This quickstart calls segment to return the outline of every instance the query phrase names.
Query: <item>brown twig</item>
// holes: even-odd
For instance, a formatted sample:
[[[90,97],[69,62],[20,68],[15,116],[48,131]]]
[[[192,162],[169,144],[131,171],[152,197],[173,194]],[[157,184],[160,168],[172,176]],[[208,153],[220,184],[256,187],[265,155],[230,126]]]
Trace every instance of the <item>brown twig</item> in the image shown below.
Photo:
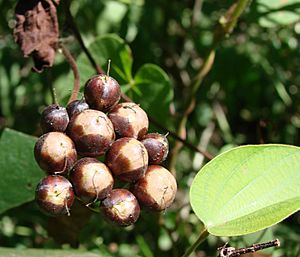
[[[62,52],[68,62],[69,63],[74,75],[74,85],[71,96],[70,97],[68,103],[73,102],[71,101],[77,100],[79,91],[80,89],[80,76],[76,62],[69,50],[68,50],[61,42],[60,47],[62,50]]]
[[[79,31],[72,15],[70,9],[71,0],[66,0],[64,1],[63,2],[64,9],[66,16],[66,21],[69,26],[72,30],[74,35],[78,41],[82,49],[85,53],[90,62],[98,74],[105,74],[104,70],[98,65],[86,47]]]
[[[196,105],[196,101],[195,96],[200,86],[207,75],[210,71],[214,63],[215,57],[215,52],[218,45],[223,39],[231,33],[236,25],[238,19],[246,8],[250,1],[251,0],[239,0],[230,7],[225,15],[221,17],[219,21],[219,25],[216,29],[214,36],[214,40],[208,55],[205,59],[203,65],[192,81],[187,99],[186,99],[183,113],[180,119],[178,124],[177,135],[185,139],[186,133],[186,125],[190,114],[194,109]],[[170,156],[169,170],[175,175],[176,171],[175,167],[179,151],[181,150],[182,146],[182,142],[177,142],[174,147]]]

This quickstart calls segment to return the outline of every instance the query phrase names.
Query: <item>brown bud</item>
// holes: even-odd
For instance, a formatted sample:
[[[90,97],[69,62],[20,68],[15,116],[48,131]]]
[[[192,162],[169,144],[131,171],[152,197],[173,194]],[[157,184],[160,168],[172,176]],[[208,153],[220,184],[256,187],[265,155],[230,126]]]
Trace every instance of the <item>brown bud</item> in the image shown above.
[[[58,104],[52,104],[54,105],[47,106],[43,111],[41,117],[41,127],[44,133],[55,131],[59,132],[63,132],[65,131],[67,127],[69,122],[69,117],[66,108],[56,105]]]
[[[137,183],[133,185],[132,191],[133,193],[141,204],[150,209],[157,211],[161,211],[167,208],[171,205],[175,198],[177,190],[177,186],[176,181],[174,177],[168,170],[161,166],[157,165],[150,165],[148,168],[144,177],[137,181]]]
[[[106,112],[108,111],[119,102],[121,94],[121,90],[119,85],[117,81],[111,77],[101,74],[102,75],[97,75],[88,80],[85,85],[84,91],[84,95],[87,102],[92,108],[101,111]]]
[[[141,142],[143,143],[147,150],[149,158],[149,164],[159,164],[165,160],[168,154],[169,148],[168,141],[165,135],[162,135],[158,133],[150,133],[146,135],[145,135]]]
[[[49,133],[42,135],[37,141],[35,145],[34,152],[35,158],[37,162],[41,168],[49,173],[55,174],[59,174],[67,172],[77,160],[77,155],[76,151],[75,146],[72,140],[62,132],[49,132]]]
[[[129,182],[133,182],[144,176],[146,170],[148,165],[148,156],[147,151],[143,144],[137,140],[133,138],[126,138],[126,137],[117,140],[112,144],[106,155],[106,163],[112,172],[114,176],[118,178],[123,181]]]
[[[70,207],[72,206],[74,199],[74,194],[71,183],[65,178],[61,176],[55,175],[51,175],[42,179],[38,185],[36,189],[36,193],[35,197],[38,205],[42,211],[43,211],[47,214],[56,216],[58,215],[69,214]]]
[[[129,191],[125,189],[114,189],[109,195],[102,203],[102,210],[105,217],[114,223],[121,226],[128,226],[136,222],[139,216],[140,212],[140,208],[137,200],[135,196]]]
[[[103,112],[89,109],[82,112],[72,118],[69,124],[68,130],[68,134],[73,140],[76,146],[78,153],[83,156],[87,156],[91,157],[100,156],[104,154],[110,146],[114,140],[115,136],[113,126],[111,122],[108,118]]]
[[[108,115],[112,122],[114,127],[117,137],[132,137],[138,139],[142,138],[147,132],[149,124],[148,118],[146,112],[136,104],[129,102],[125,102],[127,103],[122,103],[115,106]]]
[[[101,200],[107,196],[112,190],[114,181],[110,171],[106,165],[96,159],[87,157],[81,159],[75,163],[70,173],[70,179],[73,185],[76,194],[82,201],[86,203],[90,203],[95,200]]]

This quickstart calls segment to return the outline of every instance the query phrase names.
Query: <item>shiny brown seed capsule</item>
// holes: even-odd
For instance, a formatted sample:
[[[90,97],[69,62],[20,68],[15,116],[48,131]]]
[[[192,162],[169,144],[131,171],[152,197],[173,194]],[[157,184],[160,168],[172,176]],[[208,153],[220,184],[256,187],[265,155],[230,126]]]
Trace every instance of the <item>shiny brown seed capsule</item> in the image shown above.
[[[103,163],[94,158],[86,157],[81,159],[76,162],[72,169],[70,173],[70,180],[74,188],[75,193],[77,197],[87,204],[97,200],[101,200],[107,196],[111,191],[113,187],[114,180],[110,171],[107,166]]]
[[[168,141],[165,135],[164,135],[157,133],[150,133],[146,135],[145,135],[141,142],[142,142],[147,150],[149,158],[149,164],[159,164],[165,160],[168,154],[169,148]]]
[[[41,210],[47,214],[54,216],[62,215],[67,214],[69,215],[70,207],[72,206],[74,199],[74,194],[71,183],[65,178],[61,176],[55,175],[51,175],[42,179],[38,185],[36,189],[35,199],[37,203]]]
[[[106,75],[100,74],[102,75],[97,75],[88,80],[85,85],[84,91],[84,95],[87,102],[92,108],[101,111],[106,112],[108,111],[119,102],[121,95],[121,90],[119,85],[117,81],[111,77]]]
[[[149,124],[148,118],[146,112],[136,104],[131,102],[122,103],[117,105],[112,109],[108,115],[114,126],[117,137],[132,137],[138,139],[140,139],[147,133]]]
[[[54,174],[61,174],[67,172],[73,165],[77,159],[77,153],[73,141],[67,136],[61,132],[49,132],[49,133],[42,135],[37,141],[35,145],[34,152],[35,158],[38,164],[41,168],[49,173]]]
[[[103,200],[101,209],[106,218],[116,224],[122,226],[127,226],[131,225],[136,222],[139,216],[140,212],[140,208],[137,200],[135,196],[129,191],[125,189],[113,189],[109,196]]]
[[[174,177],[168,170],[161,166],[157,165],[150,165],[148,168],[144,177],[137,181],[137,183],[133,185],[132,190],[131,190],[138,200],[140,204],[151,209],[155,211],[161,211],[167,208],[171,205],[175,198],[177,190],[177,186],[176,181]]]
[[[83,99],[81,100],[75,100],[68,104],[66,108],[67,111],[70,119],[75,115],[85,110],[89,109],[89,105]]]
[[[142,143],[137,140],[133,138],[129,138],[125,137],[126,138],[121,138],[115,141],[111,146],[106,155],[106,163],[112,172],[114,176],[118,178],[123,181],[130,182],[134,182],[140,178],[144,176],[146,170],[148,165],[148,154],[146,149]]]
[[[111,122],[107,116],[103,112],[89,109],[90,110],[85,110],[72,118],[69,124],[68,130],[68,134],[74,142],[77,150],[80,155],[85,156],[91,157],[100,156],[104,154],[110,146],[115,139],[115,135],[113,126]]]
[[[41,118],[41,122],[40,122],[43,133],[51,132],[55,131],[59,132],[63,132],[65,131],[67,127],[69,122],[69,117],[66,108],[57,105],[56,103],[45,108],[42,113]]]

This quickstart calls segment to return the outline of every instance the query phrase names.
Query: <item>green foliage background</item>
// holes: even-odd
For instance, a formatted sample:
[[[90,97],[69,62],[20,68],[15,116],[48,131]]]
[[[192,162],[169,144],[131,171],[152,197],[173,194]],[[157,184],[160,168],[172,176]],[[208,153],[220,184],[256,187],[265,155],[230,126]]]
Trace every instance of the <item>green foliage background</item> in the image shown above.
[[[239,21],[232,35],[219,45],[213,67],[196,94],[196,107],[188,119],[187,132],[189,142],[216,155],[227,149],[240,144],[277,143],[299,145],[300,112],[300,75],[299,71],[300,63],[299,45],[300,29],[299,13],[300,1],[286,1],[286,5],[280,5],[280,1],[254,0]],[[114,33],[124,40],[131,50],[125,46],[129,55],[123,66],[127,69],[126,77],[120,77],[123,91],[138,102],[165,127],[175,131],[177,118],[183,109],[183,98],[188,94],[190,82],[200,68],[210,48],[216,23],[233,2],[224,0],[198,1],[184,0],[180,1],[120,0],[77,0],[72,2],[71,10],[85,43],[95,55],[94,59],[106,69],[106,56],[97,56],[97,49],[93,50],[93,42],[109,33]],[[190,208],[188,194],[192,179],[206,161],[198,154],[184,147],[178,156],[176,168],[179,188],[175,204],[161,215],[143,212],[136,226],[125,229],[114,227],[104,222],[101,216],[87,212],[79,203],[76,213],[69,218],[55,219],[42,215],[32,201],[0,213],[0,246],[18,248],[52,248],[88,250],[106,256],[180,256],[188,246],[194,242],[202,226]],[[40,136],[39,121],[41,110],[52,101],[50,87],[55,86],[60,104],[65,104],[73,85],[70,69],[62,54],[58,53],[53,67],[40,74],[31,73],[32,61],[23,58],[19,48],[14,42],[12,35],[15,1],[0,0],[1,15],[0,20],[0,128],[8,127],[35,136]],[[296,213],[285,221],[264,231],[247,236],[230,239],[232,245],[239,246],[280,237],[282,248],[273,252],[273,256],[299,256],[300,216]],[[77,59],[83,73],[81,84],[94,72],[85,60],[81,48],[66,25],[63,8],[59,5],[58,10],[62,40]],[[215,256],[217,247],[229,239],[210,236],[196,256]],[[20,161],[16,157],[15,173],[23,176],[29,168],[16,164]],[[118,76],[114,66],[120,56],[119,51],[112,60],[112,75]],[[33,166],[32,181],[40,175]],[[164,104],[163,112],[154,109],[156,105]],[[0,151],[9,151],[8,147],[0,144]],[[28,256],[41,256],[41,253],[29,252]],[[6,252],[0,248],[0,256],[9,256]],[[0,183],[2,194],[6,192],[4,184]],[[175,142],[169,135],[171,149]],[[157,77],[157,87],[155,81],[144,79]],[[171,102],[170,112],[165,106]],[[152,131],[160,130],[152,124]],[[140,91],[138,85],[147,85]],[[9,187],[18,186],[11,181]],[[23,149],[31,154],[32,149]],[[1,163],[0,171],[6,165]],[[10,140],[12,152],[14,146]],[[155,88],[163,88],[161,92]]]

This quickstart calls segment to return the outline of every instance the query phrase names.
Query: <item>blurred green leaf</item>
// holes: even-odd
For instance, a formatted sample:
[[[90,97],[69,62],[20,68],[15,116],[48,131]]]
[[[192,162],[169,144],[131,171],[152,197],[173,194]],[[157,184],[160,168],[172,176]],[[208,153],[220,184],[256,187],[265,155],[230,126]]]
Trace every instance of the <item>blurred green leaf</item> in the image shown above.
[[[38,167],[35,161],[33,151],[36,138],[24,134],[10,129],[5,129],[1,135],[0,144],[0,174],[1,178],[0,183],[0,213],[1,213],[9,209],[33,200],[35,196],[34,192],[37,184],[43,175],[43,172]]]
[[[265,14],[260,18],[259,22],[261,26],[270,27],[286,25],[293,23],[300,20],[299,16],[300,10],[300,1],[298,0],[284,0],[286,1],[278,0],[259,0],[257,1],[258,5],[258,8],[259,12]]]
[[[74,251],[64,250],[55,250],[35,249],[20,249],[4,248],[0,247],[0,257],[42,257],[40,256],[47,257],[60,257],[64,256],[69,257],[79,257],[83,256],[88,257],[99,257],[99,255],[94,253],[85,252],[77,251],[79,250]]]
[[[125,84],[129,83],[132,79],[131,75],[132,61],[131,51],[129,47],[125,42],[125,41],[115,34],[109,34],[96,38],[93,42],[88,48],[88,49],[98,65],[99,65],[106,71],[107,64],[109,59],[111,60],[111,67],[110,74],[121,84]],[[83,52],[78,58],[77,62],[79,71],[81,78],[81,84],[83,85],[91,76],[95,74],[95,70]]]
[[[169,108],[170,104],[173,99],[173,90],[168,76],[161,68],[156,65],[152,64],[145,64],[138,70],[134,78],[134,88],[136,87],[139,93],[133,90],[133,94],[132,97],[135,102],[140,104],[143,109],[144,109],[161,124],[165,124],[169,119],[165,118],[169,116]]]
[[[193,181],[190,191],[190,199],[192,207],[196,214],[203,222],[211,234],[222,236],[228,236],[248,234],[270,226],[278,222],[300,209],[300,148],[286,145],[250,145],[235,148],[224,153],[218,156],[202,168]]]

